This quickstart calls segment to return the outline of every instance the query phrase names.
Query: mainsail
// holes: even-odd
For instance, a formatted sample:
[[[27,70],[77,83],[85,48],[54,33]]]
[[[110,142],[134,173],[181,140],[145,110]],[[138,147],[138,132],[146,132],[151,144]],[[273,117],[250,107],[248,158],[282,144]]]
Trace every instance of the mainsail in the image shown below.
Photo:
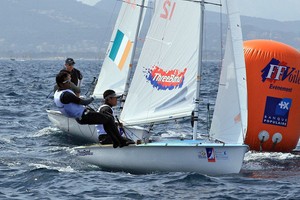
[[[195,98],[197,64],[200,16],[200,7],[199,2],[175,1],[159,1],[157,7],[162,8],[160,12],[155,12],[137,66],[121,116],[121,120],[128,125],[132,125],[144,123],[148,123],[177,118],[191,115],[194,105],[193,99]]]
[[[99,75],[97,84],[93,93],[97,98],[102,98],[103,92],[108,89],[113,89],[118,94],[122,94],[124,91],[133,50],[137,30],[138,26],[138,22],[140,13],[143,6],[141,4],[144,0],[126,0],[122,5],[116,22],[108,49]],[[141,22],[142,23],[145,15],[143,14]],[[148,1],[145,1],[146,6]]]

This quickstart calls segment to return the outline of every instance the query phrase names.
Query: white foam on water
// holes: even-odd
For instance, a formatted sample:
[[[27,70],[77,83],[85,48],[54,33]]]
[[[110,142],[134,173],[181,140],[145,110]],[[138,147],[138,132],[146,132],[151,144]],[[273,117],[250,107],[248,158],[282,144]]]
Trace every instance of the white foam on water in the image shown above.
[[[32,163],[28,165],[31,166],[32,166],[36,168],[37,169],[45,168],[46,169],[52,170],[56,170],[60,172],[73,172],[77,171],[75,170],[70,166],[64,166],[66,167],[58,166],[51,166],[44,164],[36,163]]]
[[[36,137],[39,137],[47,135],[50,135],[57,132],[57,131],[61,131],[57,128],[55,127],[46,127],[34,133],[30,136],[28,137],[34,137],[32,138]]]
[[[0,138],[0,143],[11,143],[12,142],[12,138],[14,137],[5,135],[1,137]]]
[[[296,155],[291,153],[271,152],[252,152],[250,151],[246,153],[245,156],[244,160],[247,161],[255,161],[263,159],[281,160],[291,159],[296,158],[300,158],[300,155]]]

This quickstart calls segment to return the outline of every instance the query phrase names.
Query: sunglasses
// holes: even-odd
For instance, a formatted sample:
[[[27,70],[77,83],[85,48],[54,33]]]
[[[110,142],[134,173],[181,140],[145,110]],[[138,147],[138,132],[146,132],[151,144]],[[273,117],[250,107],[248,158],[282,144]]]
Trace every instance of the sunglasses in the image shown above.
[[[69,80],[66,80],[62,82],[63,84],[68,83],[72,82],[71,81],[71,79],[67,79]]]

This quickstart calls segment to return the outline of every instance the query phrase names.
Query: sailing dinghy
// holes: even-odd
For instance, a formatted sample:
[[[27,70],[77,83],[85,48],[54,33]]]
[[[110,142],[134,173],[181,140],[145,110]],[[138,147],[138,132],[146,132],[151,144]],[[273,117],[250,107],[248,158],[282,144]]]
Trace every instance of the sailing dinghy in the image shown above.
[[[112,34],[110,43],[99,75],[98,80],[92,95],[98,99],[102,99],[104,91],[108,89],[113,89],[118,95],[122,95],[125,91],[125,87],[129,79],[131,67],[133,62],[136,45],[136,43],[145,15],[143,11],[144,7],[148,4],[148,0],[139,0],[133,1],[128,0],[123,2]],[[48,117],[52,124],[68,134],[92,143],[98,142],[98,134],[95,125],[83,125],[78,123],[75,119],[66,117],[59,110],[47,110]],[[141,127],[133,126],[129,127],[126,127],[128,137],[135,141],[144,139],[149,137],[148,131]]]
[[[194,172],[213,175],[239,173],[248,146],[244,144],[244,137],[247,126],[247,104],[246,77],[240,20],[235,1],[231,0],[227,1],[226,5],[229,23],[228,28],[226,47],[213,119],[209,138],[199,138],[197,122],[202,61],[203,20],[204,14],[204,6],[210,1],[168,0],[160,0],[157,6],[138,62],[124,107],[120,117],[123,123],[127,125],[155,124],[165,121],[190,116],[194,113],[194,124],[192,129],[193,135],[193,140],[164,140],[132,145],[115,149],[110,145],[96,145],[75,147],[75,154],[80,160],[100,167],[105,170],[116,171],[124,171],[134,173],[167,172]]]

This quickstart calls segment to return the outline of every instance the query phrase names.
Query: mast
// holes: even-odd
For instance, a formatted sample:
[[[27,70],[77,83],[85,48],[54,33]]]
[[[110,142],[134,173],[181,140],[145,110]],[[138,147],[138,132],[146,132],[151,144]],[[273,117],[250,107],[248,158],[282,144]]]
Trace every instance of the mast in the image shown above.
[[[199,41],[198,60],[198,68],[196,80],[197,81],[196,92],[194,112],[193,123],[193,140],[196,140],[197,138],[197,132],[198,120],[199,110],[200,92],[200,88],[202,72],[202,60],[203,42],[203,36],[204,18],[204,8],[205,10],[204,4],[204,0],[201,0],[200,5],[200,13],[201,11],[200,18],[201,16],[200,22]]]
[[[139,33],[141,25],[142,15],[143,17],[143,12],[144,8],[145,0],[142,0],[142,1],[141,5],[136,4],[138,5],[136,6],[141,6],[140,12],[139,15],[138,24],[137,22],[137,27],[135,35],[135,41],[133,45],[133,48],[130,60],[128,74],[127,73],[127,78],[125,86],[124,93],[123,93],[121,102],[120,111],[122,111],[126,98],[126,97],[128,93],[130,82],[131,75],[133,70],[133,64],[136,50],[136,46]]]

